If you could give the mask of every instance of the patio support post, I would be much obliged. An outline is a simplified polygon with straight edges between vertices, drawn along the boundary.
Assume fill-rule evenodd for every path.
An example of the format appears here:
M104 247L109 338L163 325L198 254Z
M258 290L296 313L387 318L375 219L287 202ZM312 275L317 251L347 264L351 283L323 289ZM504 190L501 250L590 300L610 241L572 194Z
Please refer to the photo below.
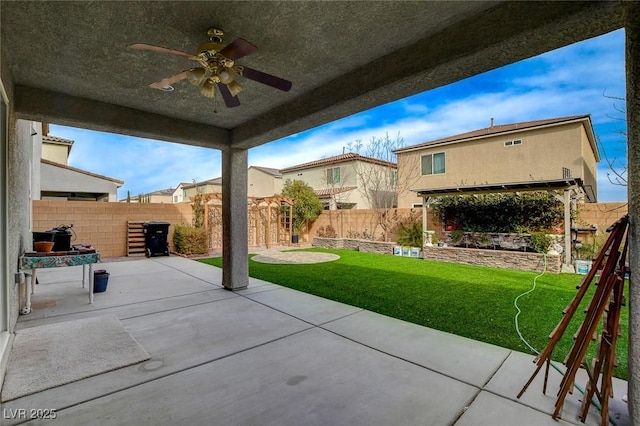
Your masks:
M571 201L570 197L571 193L571 189L565 189L563 202L564 206L564 238L565 242L564 247L564 263L567 267L571 267L571 250L572 246L571 241Z
M632 424L640 425L640 2L625 2L625 31L626 95L628 166L628 207L630 222L629 234L630 244L629 320L629 373L629 394L628 403Z
M222 232L223 248L222 252L223 258L222 285L229 290L239 290L247 287L249 282L248 275L248 194L248 149L229 149L222 150L222 186L223 190L222 205Z
M427 242L426 236L427 226L428 228L427 207L426 205L427 201L427 197L423 196L422 205L422 216L423 238L423 247L426 247L426 240Z

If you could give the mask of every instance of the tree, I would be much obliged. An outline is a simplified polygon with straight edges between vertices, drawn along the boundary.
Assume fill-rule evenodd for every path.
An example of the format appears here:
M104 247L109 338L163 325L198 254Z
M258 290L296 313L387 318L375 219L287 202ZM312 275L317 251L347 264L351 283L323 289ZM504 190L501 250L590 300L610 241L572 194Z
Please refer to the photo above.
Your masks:
M203 196L202 192L196 184L195 189L197 194L193 197L192 210L193 214L192 223L193 227L199 229L205 229L204 223L205 219L204 215ZM195 185L195 178L193 181Z
M404 146L404 140L398 132L395 139L391 139L387 132L384 137L372 136L368 144L364 145L360 139L346 145L349 150L367 157L382 161L384 163L377 165L360 161L356 163L355 170L358 182L358 190L367 201L370 209L375 209L375 220L382 229L382 237L385 242L391 230L395 228L402 219L396 211L399 193L410 190L415 183L418 177L419 170L410 167L406 168L404 176L399 180L397 169L397 157L394 151Z
M597 140L605 160L610 170L607 174L607 177L611 184L622 186L627 186L627 165L626 160L627 138L627 133L623 130L619 130L617 133L623 137L622 146L623 151L622 160L617 156L611 156L607 152L603 143L599 138ZM608 115L609 118L626 123L626 110L615 103L614 102L613 107L616 112L616 115ZM603 93L603 96L616 101L625 103L625 98L618 97L607 95Z
M128 203L132 202L131 201L130 191L128 189L127 194L126 202Z
M319 198L311 186L300 180L293 180L287 179L283 186L282 195L296 199L292 209L293 218L293 230L294 234L300 234L301 230L309 223L315 220L323 210L322 204Z

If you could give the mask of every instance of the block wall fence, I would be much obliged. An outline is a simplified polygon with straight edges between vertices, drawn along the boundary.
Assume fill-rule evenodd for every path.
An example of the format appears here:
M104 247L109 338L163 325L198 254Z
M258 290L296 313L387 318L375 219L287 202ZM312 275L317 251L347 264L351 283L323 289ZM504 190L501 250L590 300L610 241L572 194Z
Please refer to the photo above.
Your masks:
M33 202L33 231L45 231L63 224L68 225L72 224L76 237L71 244L89 243L100 252L102 258L127 256L127 221L160 221L170 223L169 232L169 244L174 248L172 236L175 225L192 223L192 209L190 204L130 203L119 203L84 201L47 201L39 200Z
M174 204L146 203L116 203L81 201L47 201L39 200L33 202L33 231L45 231L57 226L73 224L76 235L75 243L91 243L105 258L127 256L127 221L162 221L170 223L169 234L169 241L173 250L172 234L176 224L192 224L192 212L191 205L186 203ZM355 234L368 233L380 241L383 231L377 223L375 212L371 210L335 210L324 211L302 236L303 241L311 242L321 228L331 224L339 236L345 238ZM627 212L627 203L598 203L579 205L579 225L595 225L602 232ZM421 221L422 209L392 209L391 214L406 217L412 216ZM430 211L427 228L432 229L441 237L442 226L439 220ZM390 241L395 241L395 235L389 234ZM29 250L32 244L28 242L25 246Z

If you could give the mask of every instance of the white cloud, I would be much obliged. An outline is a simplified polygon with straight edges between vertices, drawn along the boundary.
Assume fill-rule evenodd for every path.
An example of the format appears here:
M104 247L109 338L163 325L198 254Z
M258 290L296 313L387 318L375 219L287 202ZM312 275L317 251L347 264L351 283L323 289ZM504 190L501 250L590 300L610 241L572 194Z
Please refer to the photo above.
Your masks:
M624 96L624 34L621 30L610 34L568 47L466 80L330 123L250 150L249 165L282 168L342 153L349 143L359 139L366 144L372 136L381 137L387 133L393 138L399 132L406 146L489 126L491 117L499 124L578 114L591 114L596 134L618 157L625 158L619 150L620 136L613 131L621 126L608 116L616 114L612 100L603 96L603 92L615 96ZM220 151L216 150L62 127L52 125L52 134L76 140L70 159L71 165L126 181L120 195L128 189L134 194L175 186L180 182L213 178L221 175ZM626 200L626 190L610 185L601 164L598 180L600 199L610 201Z

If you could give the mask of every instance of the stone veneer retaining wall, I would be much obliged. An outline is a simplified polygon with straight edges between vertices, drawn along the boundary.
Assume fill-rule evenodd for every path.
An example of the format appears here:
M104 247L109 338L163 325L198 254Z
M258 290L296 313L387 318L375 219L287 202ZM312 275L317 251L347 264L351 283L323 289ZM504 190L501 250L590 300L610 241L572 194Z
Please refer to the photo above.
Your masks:
M313 240L312 245L316 247L340 249L349 249L363 252L393 255L393 247L397 245L397 243L391 242L385 242L357 239L347 239L315 237Z
M450 262L526 271L541 272L544 267L544 260L542 255L538 253L526 252L448 247L437 247L426 247L422 249L423 259ZM392 255L394 246L398 243L390 242L380 242L367 240L314 237L312 245L316 247L339 249L349 249L366 252ZM547 272L554 273L561 273L561 255L547 255Z
M500 268L538 272L542 272L544 265L543 255L538 253L497 250L478 249L454 247L425 247L423 250L423 258L431 260L442 261L475 265L488 266ZM561 273L561 255L547 255L547 272L556 273Z

